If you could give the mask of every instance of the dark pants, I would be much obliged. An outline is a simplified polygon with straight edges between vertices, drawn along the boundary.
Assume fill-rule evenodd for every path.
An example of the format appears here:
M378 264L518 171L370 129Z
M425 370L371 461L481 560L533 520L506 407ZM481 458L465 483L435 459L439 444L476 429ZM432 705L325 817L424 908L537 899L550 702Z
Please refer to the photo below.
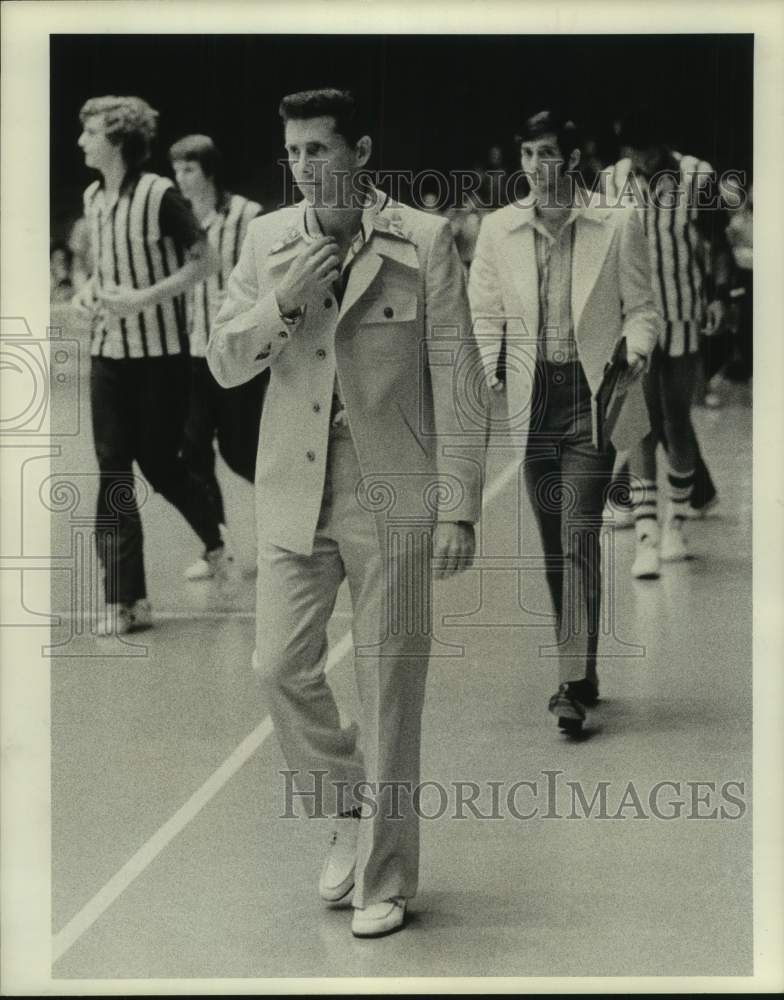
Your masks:
M676 472L694 470L694 483L690 503L693 508L700 509L716 496L716 488L701 452L691 418L694 387L698 377L699 356L695 354L674 358L667 357L658 346L654 349L649 370L644 377L645 392L651 423L651 431L632 458L636 473L656 482L655 448L659 442L663 445ZM616 483L625 485L626 489L612 492L622 504L626 497L630 505L628 464L624 464L616 475Z
M268 371L239 387L227 389L220 387L209 370L206 359L193 356L190 360L190 400L183 447L183 456L189 469L209 494L222 524L226 523L222 494L215 473L215 452L213 443L216 439L221 456L231 470L253 484L262 405L269 378Z
M151 486L181 512L208 550L220 546L217 512L203 487L191 476L180 454L188 402L189 378L189 358L182 356L160 358L121 360L92 357L90 381L94 443L100 474L96 521L96 543L105 576L106 603L129 603L146 596L142 526L137 505L132 467L134 460Z
M651 424L651 432L645 443L645 457L637 471L648 479L656 481L655 448L660 441L667 451L671 467L677 475L694 472L697 463L698 445L691 417L691 411L700 363L699 355L695 353L674 357L668 356L657 346L653 353L649 370L644 377L643 382Z
M735 291L741 293L732 302L730 310L730 321L732 329L732 350L725 374L733 381L747 381L753 375L753 274L752 270L738 269L735 281L733 283Z
M527 490L538 524L546 560L546 576L556 616L556 626L559 642L560 681L596 679L596 662L600 625L601 589L601 533L603 508L612 477L614 450L597 451L592 440L591 405L590 391L581 365L576 362L560 365L542 363L537 368L538 390L534 398L540 401L531 421L524 467Z

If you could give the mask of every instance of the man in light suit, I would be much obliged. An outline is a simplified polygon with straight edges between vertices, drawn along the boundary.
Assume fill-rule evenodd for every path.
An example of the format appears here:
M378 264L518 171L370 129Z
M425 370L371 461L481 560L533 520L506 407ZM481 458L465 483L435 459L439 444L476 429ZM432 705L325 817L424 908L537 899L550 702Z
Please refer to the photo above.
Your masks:
M475 373L478 360L462 270L447 221L400 205L362 181L372 146L351 93L324 89L290 95L281 104L289 166L305 202L253 220L208 345L208 363L221 386L238 385L269 367L271 377L262 420L256 477L259 556L256 665L284 755L301 794L327 787L323 807L338 816L320 883L321 898L334 905L353 900L352 932L361 938L389 933L403 925L407 900L416 893L418 873L417 804L412 794L419 781L420 725L430 641L430 554L442 578L470 565L474 549L474 525L479 516L485 434L481 416L473 417L460 371ZM355 666L361 710L360 726L341 727L337 706L325 679L326 629L340 583L346 577L352 598Z
M483 219L470 276L471 309L488 379L492 379L504 332L507 345L506 431L512 441L523 443L525 481L539 528L546 561L546 575L556 615L560 686L548 705L564 731L577 732L598 695L597 654L601 596L600 537L603 504L610 483L615 449L627 449L649 428L639 379L655 344L660 321L652 299L647 251L640 222L633 210L596 206L573 180L581 154L576 125L548 110L528 118L521 133L521 164L531 186L531 199L515 202ZM593 399L620 339L625 338L629 391L610 446L596 449Z

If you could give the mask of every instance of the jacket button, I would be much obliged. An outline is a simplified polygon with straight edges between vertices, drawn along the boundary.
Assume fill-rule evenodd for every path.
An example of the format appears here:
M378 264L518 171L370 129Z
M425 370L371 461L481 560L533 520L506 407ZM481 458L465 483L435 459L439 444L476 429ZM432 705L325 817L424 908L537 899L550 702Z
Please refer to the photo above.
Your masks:
M385 318L392 318L394 314L393 308L389 306L386 306L383 311Z
M329 309L332 305L332 299L328 297L324 300L324 307Z
M319 413L321 409L320 403L316 402L314 402L312 408L314 413Z
M282 339L287 339L288 335L287 331L283 330L280 330L278 336Z
M325 359L326 357L326 351L322 349L318 349L316 352L316 357L320 359Z
M308 450L306 454L307 459L311 462L314 462L316 457L315 454L312 450Z

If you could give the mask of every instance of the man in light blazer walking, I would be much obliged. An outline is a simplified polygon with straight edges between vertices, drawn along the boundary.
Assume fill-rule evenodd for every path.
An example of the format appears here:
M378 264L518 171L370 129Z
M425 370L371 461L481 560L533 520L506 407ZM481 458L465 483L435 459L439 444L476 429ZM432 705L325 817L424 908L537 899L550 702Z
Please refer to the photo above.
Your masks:
M293 783L312 812L317 803L308 793L327 786L322 807L338 816L319 887L322 898L332 904L353 903L352 933L373 938L400 928L418 880L418 822L414 791L419 781L420 726L430 641L430 553L442 578L470 565L481 500L485 435L482 413L474 416L461 372L475 373L478 362L462 268L447 221L400 205L364 181L372 144L351 93L325 89L287 96L280 105L289 167L305 201L253 220L208 345L208 363L221 386L238 385L269 367L271 377L262 420L256 477L259 554L256 666ZM325 678L326 629L340 583L347 577L353 607L353 637L361 725L341 727L337 705Z
M655 344L660 322L652 297L647 250L640 223L633 210L595 205L574 179L580 156L580 140L575 123L551 111L542 111L526 120L520 135L521 163L531 187L531 198L515 202L483 219L471 272L469 291L474 322L488 380L492 378L504 332L507 346L506 431L511 441L523 443L525 483L538 524L546 565L546 576L556 616L560 685L548 704L563 731L579 732L588 709L598 701L597 654L600 622L602 510L610 483L615 449L627 449L648 430L640 378ZM610 443L600 451L596 446L593 402L607 364L624 337L630 384L624 408Z

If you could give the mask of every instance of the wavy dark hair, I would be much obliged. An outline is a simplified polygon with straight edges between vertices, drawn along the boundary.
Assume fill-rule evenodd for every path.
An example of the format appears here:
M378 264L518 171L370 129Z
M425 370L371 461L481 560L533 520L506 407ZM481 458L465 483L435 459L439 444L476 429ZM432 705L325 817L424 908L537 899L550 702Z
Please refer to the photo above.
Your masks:
M113 96L90 98L83 106L80 112L80 120L83 126L88 119L98 115L102 116L106 136L113 145L120 146L124 163L128 169L139 169L150 157L151 144L157 133L158 112L142 99L137 97Z
M580 130L574 120L558 110L547 109L538 112L525 119L515 138L518 144L540 138L545 135L553 135L557 138L559 150L566 161L574 149L582 151L583 137Z
M335 121L335 131L353 145L362 137L369 134L368 122L352 91L332 88L324 88L293 93L284 97L279 106L279 114L284 124L290 120L305 120L330 115Z

